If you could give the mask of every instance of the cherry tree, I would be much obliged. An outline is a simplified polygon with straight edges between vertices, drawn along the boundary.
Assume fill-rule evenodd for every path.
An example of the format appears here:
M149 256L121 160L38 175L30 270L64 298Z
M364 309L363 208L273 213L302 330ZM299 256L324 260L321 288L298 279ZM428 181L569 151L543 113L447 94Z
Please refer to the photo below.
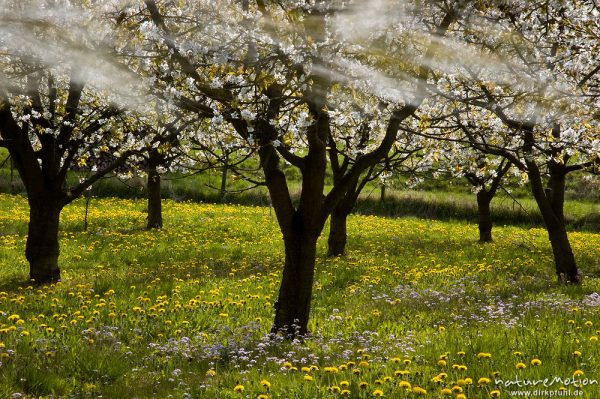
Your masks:
M556 272L561 280L576 283L580 281L580 275L568 237L564 216L564 199L567 177L571 172L593 167L597 164L600 145L598 138L598 119L594 112L598 105L598 97L592 93L598 82L598 18L598 5L592 1L537 1L524 3L499 1L478 4L478 12L459 22L460 28L453 31L450 37L456 41L457 51L466 63L449 53L445 65L439 65L446 72L436 81L439 92L447 101L438 103L438 112L448 116L447 129L458 128L470 147L486 154L504 157L527 176L531 190L545 222L554 256ZM465 50L465 43L477 51Z
M124 90L133 89L127 81L117 79L122 75L112 62L109 55L110 32L119 21L103 19L105 9L82 9L63 2L35 3L37 2L4 2L0 39L0 145L7 148L25 186L30 208L30 214L26 253L30 266L30 278L39 283L52 282L60 279L58 230L61 210L102 177L121 166L140 146L141 141L134 131L126 128L134 116L118 100L118 93L105 91L109 84L119 84ZM117 148L103 164L89 165L91 173L73 186L68 183L68 173L75 166L87 166L90 159L98 159L111 148Z
M165 72L155 84L176 96L176 103L199 117L209 118L215 129L229 123L240 137L251 145L255 145L285 246L285 261L272 332L283 332L292 336L307 333L316 255L316 243L327 219L354 181L388 154L394 143L401 121L414 113L424 96L423 83L430 71L425 64L416 63L407 74L402 65L388 64L375 85L370 84L377 65L367 63L369 56L361 45L336 27L337 6L320 0L310 4L292 1L279 3L222 1L175 5L146 0L146 10L140 11L138 28L145 41L140 46L149 58L163 56L160 66ZM383 123L371 134L369 149L356 155L351 165L338 178L328 193L324 193L328 151L338 146L332 142L332 111L351 112L351 103L342 100L351 92L362 93L371 98L368 104L388 103L382 113ZM454 20L453 10L432 3L417 7L391 8L397 18L386 23L404 23L407 29L416 29L425 37L442 34ZM292 199L286 177L281 168L281 158L296 168L302 177L301 190L297 202ZM432 57L435 48L424 38L412 55L423 58ZM345 11L357 16L363 8L354 3ZM428 11L425 25L417 14L420 10ZM391 52L398 48L391 42L385 47ZM405 80L404 88L396 84Z

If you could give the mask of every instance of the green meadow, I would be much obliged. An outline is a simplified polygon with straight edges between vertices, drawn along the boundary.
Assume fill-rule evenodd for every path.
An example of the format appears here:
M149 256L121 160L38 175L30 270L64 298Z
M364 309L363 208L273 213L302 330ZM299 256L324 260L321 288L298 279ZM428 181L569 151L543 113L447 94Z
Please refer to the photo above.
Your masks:
M292 342L268 335L283 262L283 243L271 208L164 201L165 227L158 231L145 231L145 203L139 200L93 199L89 210L87 231L83 231L85 209L83 199L67 207L61 217L60 259L63 281L46 287L27 284L28 266L24 256L28 216L26 198L0 193L0 398L374 398L510 398L546 390L557 396L600 398L600 235L582 230L570 234L577 261L585 277L581 287L557 284L550 248L544 228L495 226L493 244L479 244L475 223L354 215L349 218L348 255L334 259L326 257L326 234L320 239L309 336Z

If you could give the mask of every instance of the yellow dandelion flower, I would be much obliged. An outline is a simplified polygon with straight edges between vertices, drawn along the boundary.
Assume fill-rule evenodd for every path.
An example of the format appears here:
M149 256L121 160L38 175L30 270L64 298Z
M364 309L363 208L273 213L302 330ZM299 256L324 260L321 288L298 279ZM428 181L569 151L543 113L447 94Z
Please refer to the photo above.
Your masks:
M526 365L524 363L520 362L518 363L517 363L515 367L520 370L521 369L527 368L526 367Z
M579 370L574 371L573 376L577 377L583 375L584 373L583 371L578 369Z
M268 380L264 379L260 381L260 385L261 385L266 388L269 389L271 387L271 383Z
M362 389L366 389L367 388L369 384L367 382L363 381L361 381L358 386Z
M485 377L481 377L480 379L479 377L478 384L479 386L483 386L488 385L491 381L490 379Z
M341 390L339 386L331 386L330 389L331 392L336 393L340 393Z
M581 352L576 350L577 351L575 351L571 354L575 357L581 357L582 355L582 353Z
M492 390L489 394L491 398L496 398L500 397L501 393L499 390Z
M341 380L343 381L339 381L341 382L339 383L342 388L347 388L351 385L350 384L347 380Z
M346 396L344 397L350 396L351 393L352 392L346 389L345 389L343 390L342 390L340 394L343 396Z
M217 375L217 373L214 369L210 369L206 372L206 376L211 377L213 377Z
M466 395L463 393L459 393L461 394L456 395L456 399L467 399Z
M448 388L443 388L440 393L445 396L453 395L452 394L452 390Z
M418 386L416 386L412 388L412 392L417 395L426 395L427 393L426 389L423 388Z
M310 382L314 380L312 376L310 375L306 375L303 377L304 381Z
M531 363L532 366L538 366L542 364L541 360L537 358L533 358L535 359L532 359L530 363Z
M477 354L477 358L480 359L488 359L492 357L491 353L483 352L481 352Z
M452 391L455 393L461 393L463 392L463 388L461 386L457 385L456 385L452 387Z
M243 385L239 384L235 386L233 390L236 392L240 393L244 391L244 389L245 389Z
M377 389L373 391L373 396L376 397L382 397L384 396L384 392L382 390L378 389Z
M411 385L410 382L403 380L399 382L398 387L400 388L411 389Z

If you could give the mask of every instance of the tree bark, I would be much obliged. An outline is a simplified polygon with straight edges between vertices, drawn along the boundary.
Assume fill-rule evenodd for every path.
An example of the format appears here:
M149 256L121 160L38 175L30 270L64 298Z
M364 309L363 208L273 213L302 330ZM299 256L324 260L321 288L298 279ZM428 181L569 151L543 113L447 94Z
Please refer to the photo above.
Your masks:
M219 199L221 203L224 203L226 199L227 191L227 178L229 167L228 162L227 164L227 159L225 159L221 171L220 195Z
M155 229L162 228L163 224L162 213L161 184L161 176L157 169L160 163L159 154L155 153L151 153L149 160L148 173L147 190L148 200L147 204L148 210L147 221L148 219L147 229Z
M30 218L28 228L28 235L26 245L26 257L30 265L30 278L39 284L43 284L60 280L60 271L58 266L59 248L58 236L60 213L62 209L61 205L55 201L44 198L42 199L29 201L30 209Z
M553 252L556 271L559 281L563 282L580 283L580 278L576 262L568 237L564 222L562 226L554 226L548 229L549 238Z
M276 333L283 332L289 337L303 336L307 333L315 265L317 236L297 231L284 238L285 250L285 261L280 289L277 301L275 305L275 318L271 332Z
M542 215L548 234L554 257L555 268L559 281L579 284L581 280L572 249L568 238L564 216L564 199L566 179L566 167L562 164L551 162L549 166L550 175L547 189L544 189L540 170L535 161L526 159L528 170L531 190ZM530 148L533 141L531 132L526 132L525 138Z
M490 205L492 197L484 188L477 193L478 218L479 238L479 242L484 243L492 242L492 228L493 224L490 209Z
M349 213L336 209L335 208L330 217L330 229L328 239L328 251L327 255L332 257L341 256L345 253L345 249L347 241L347 218Z

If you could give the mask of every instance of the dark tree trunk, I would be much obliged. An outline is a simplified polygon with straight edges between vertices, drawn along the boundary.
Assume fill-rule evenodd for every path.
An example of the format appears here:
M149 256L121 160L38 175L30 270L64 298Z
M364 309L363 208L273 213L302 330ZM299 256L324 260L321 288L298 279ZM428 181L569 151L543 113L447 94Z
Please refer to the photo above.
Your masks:
M147 220L148 218L147 228L150 229L162 228L163 224L162 213L161 184L161 176L157 169L160 163L160 158L159 154L151 153L149 158L148 175L147 187L148 201L147 205L148 209L148 213Z
M60 271L58 266L59 246L58 236L60 213L63 207L55 201L44 198L43 199L30 201L30 216L26 246L26 257L30 265L30 278L39 284L52 282L60 280Z
M534 197L542 215L548 234L554 257L555 267L558 278L560 282L581 283L580 276L571 246L568 238L564 216L564 200L567 170L564 164L560 164L553 162L549 162L549 170L550 174L548 182L548 186L545 190L542 181L541 173L536 163L526 158L526 163L528 168L530 184ZM532 132L526 132L526 142L533 143Z
M285 250L285 261L280 289L277 301L275 305L275 318L272 328L272 333L282 332L291 337L302 336L307 333L315 265L317 236L310 235L302 232L297 232L284 238Z
M330 217L330 229L328 239L328 256L340 256L344 254L347 241L347 219L348 213L336 209L335 208Z
M220 194L220 202L223 203L225 202L227 193L227 178L229 167L227 160L225 160L222 167L221 173Z
M478 219L479 237L479 241L482 243L492 242L492 228L493 224L490 209L490 205L492 197L488 192L483 189L477 193Z
M548 229L549 238L553 252L556 271L560 282L580 283L580 278L574 255L569 241L566 229L563 222L563 226L554 226Z
M367 182L368 182L371 171L370 170L359 184L358 178L353 179L350 183L347 191L333 209L330 216L330 229L328 239L328 256L340 256L344 255L347 242L347 217L355 207L359 195Z
M386 186L385 184L381 184L380 187L380 203L385 203L386 197Z

